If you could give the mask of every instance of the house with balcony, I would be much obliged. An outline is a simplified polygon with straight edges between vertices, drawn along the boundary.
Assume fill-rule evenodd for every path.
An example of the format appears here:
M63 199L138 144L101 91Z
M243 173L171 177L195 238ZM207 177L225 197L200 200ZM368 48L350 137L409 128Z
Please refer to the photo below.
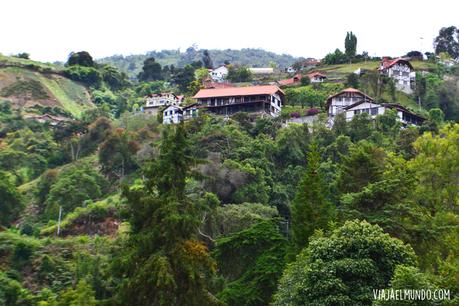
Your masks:
M382 115L388 110L395 110L397 114L398 120L404 127L409 126L420 126L425 119L421 116L398 104L389 103L385 103L377 104L373 102L369 101L360 101L349 106L345 108L345 116L347 121L351 121L355 115L366 113L370 115L370 117L374 119L378 115Z
M173 105L177 106L181 104L183 100L183 96L178 96L170 92L165 92L167 93L150 94L146 97L145 101L145 105L143 107L143 112L150 115L156 115L159 111L159 109L168 106Z
M210 89L201 89L193 98L197 100L197 108L199 109L203 108L212 113L222 115L231 115L238 112L244 112L257 113L261 115L267 114L273 116L277 116L280 112L285 100L285 94L280 88L274 85L266 85L264 86L255 86L241 87Z
M191 119L198 117L198 111L197 104L195 103L190 105L182 107L174 105L172 105L166 108L163 112L163 124L177 124L183 121Z
M345 112L345 108L353 104L361 101L368 102L373 102L374 104L374 99L362 92L356 89L352 88L348 88L341 91L340 92L329 97L326 102L326 108L329 119L329 124L333 126L333 121L335 116L340 113Z
M394 80L397 89L406 93L409 94L413 93L412 84L415 80L414 68L408 60L402 58L392 59L387 58L389 57L384 57L381 62L378 70L381 74L391 78Z

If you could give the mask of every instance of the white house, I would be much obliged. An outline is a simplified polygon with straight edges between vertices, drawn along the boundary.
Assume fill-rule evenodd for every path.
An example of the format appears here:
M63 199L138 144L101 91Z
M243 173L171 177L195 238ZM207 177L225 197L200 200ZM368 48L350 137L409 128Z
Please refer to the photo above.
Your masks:
M397 89L402 91L408 94L412 93L412 89L411 82L414 82L413 73L413 67L409 61L401 58L399 58L392 60L386 57L384 57L381 62L379 69L380 73L394 79L395 83Z
M373 119L378 115L384 114L388 109L394 109L397 113L398 119L402 124L403 126L407 126L411 125L418 126L422 124L425 119L402 106L397 104L391 104L387 103L377 104L371 101L361 101L348 106L344 108L345 113L345 117L347 121L351 121L355 115L363 113L368 113Z
M163 124L177 124L182 121L190 119L195 118L198 116L198 111L197 104L195 103L190 105L183 107L172 105L166 108L163 112Z
M373 98L356 89L352 88L347 88L336 94L329 97L326 102L326 107L330 125L333 125L333 120L336 115L345 111L345 108L353 104L361 101L368 102L374 102Z
M174 105L169 105L163 112L163 124L176 124L182 121L183 118L182 109L181 107Z
M292 66L288 66L290 67L287 67L285 71L290 74L296 73L298 71Z
M307 74L307 76L310 79L311 83L320 83L324 81L327 78L325 74L318 72L314 72Z
M180 105L183 99L183 96L178 96L172 93L168 92L167 93L151 94L149 94L146 98L145 106L143 108L143 112L144 112L151 115L156 115L158 112L159 108L172 105L176 105L176 106Z
M224 65L212 70L210 70L209 74L212 80L216 82L223 82L228 74L228 68Z

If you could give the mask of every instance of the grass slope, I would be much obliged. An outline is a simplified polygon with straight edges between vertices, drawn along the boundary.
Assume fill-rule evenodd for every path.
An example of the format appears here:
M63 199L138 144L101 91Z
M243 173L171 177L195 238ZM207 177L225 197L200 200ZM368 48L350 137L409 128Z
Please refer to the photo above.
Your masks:
M88 109L95 107L90 98L89 92L84 86L69 79L61 75L62 71L62 67L46 63L37 62L30 60L4 56L0 54L0 100L9 100L15 107L28 108L38 104L39 105L53 107L59 107L71 113L74 117L79 118L82 112Z
M345 79L348 74L352 73L358 69L375 70L379 67L379 61L366 61L368 62L363 62L347 64L331 65L317 67L315 70L321 71L326 73L329 80L341 80ZM416 71L421 70L425 70L429 71L435 69L435 64L425 61L410 61Z

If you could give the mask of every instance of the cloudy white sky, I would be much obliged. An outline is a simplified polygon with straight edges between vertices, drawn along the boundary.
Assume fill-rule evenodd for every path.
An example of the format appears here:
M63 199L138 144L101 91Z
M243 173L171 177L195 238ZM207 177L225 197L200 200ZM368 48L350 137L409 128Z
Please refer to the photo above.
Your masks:
M8 55L28 51L33 59L44 61L65 61L70 51L87 50L96 58L119 54L126 55L144 53L151 50L186 48L195 43L199 48L218 49L262 48L271 51L299 56L320 58L338 47L343 49L346 31L353 31L358 37L358 52L367 51L372 55L401 55L413 49L428 51L432 50L432 41L442 26L459 25L459 2L443 0L429 1L381 0L318 0L314 1L298 0L232 0L228 1L208 0L44 0L3 0L0 7L0 53Z

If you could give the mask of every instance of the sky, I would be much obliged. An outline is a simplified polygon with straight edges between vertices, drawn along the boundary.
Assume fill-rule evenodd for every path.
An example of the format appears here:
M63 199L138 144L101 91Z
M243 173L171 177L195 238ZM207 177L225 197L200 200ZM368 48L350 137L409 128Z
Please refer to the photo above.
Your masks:
M433 2L405 0L346 0L318 0L314 1L300 0L232 0L228 1L210 0L51 0L3 0L0 9L0 53L10 55L22 52L30 53L32 59L42 61L65 61L71 51L88 51L95 59L117 54L127 55L144 53L148 51L179 48L183 51L195 43L200 49L221 49L262 48L269 51L297 56L321 58L337 48L344 49L344 40L347 31L352 31L358 38L357 52L367 51L372 56L401 56L412 50L433 51L432 42L441 27L453 25L459 27L458 11L459 1L437 0Z

